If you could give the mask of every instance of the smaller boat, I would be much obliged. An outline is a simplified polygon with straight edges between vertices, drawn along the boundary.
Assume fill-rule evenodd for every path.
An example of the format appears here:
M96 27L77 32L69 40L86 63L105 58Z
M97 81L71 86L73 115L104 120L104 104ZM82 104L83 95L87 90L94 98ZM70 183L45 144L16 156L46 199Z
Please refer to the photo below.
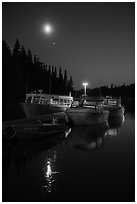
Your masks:
M103 108L104 110L108 110L109 112L109 117L121 117L124 113L125 109L121 104L121 98L112 97L110 96L106 96L104 99L103 104L102 102Z
M87 96L81 99L83 100L82 104L83 102L83 107L89 107L97 109L100 108L104 110L110 111L109 112L109 117L118 117L122 115L123 114L124 114L125 109L121 104L121 98L114 97L110 96L102 97L98 98L94 97L87 97Z
M105 123L108 119L108 116L109 112L105 110L92 108L88 107L81 107L75 108L77 107L72 107L69 109L67 109L66 113L68 117L69 121L71 121L74 125L78 126L82 126L89 125Z
M66 129L66 128L65 124L49 123L45 123L38 121L33 122L29 123L15 124L11 124L10 129L11 127L14 131L14 137L16 132L16 136L21 140L32 139L37 139L48 136L56 134L64 133Z

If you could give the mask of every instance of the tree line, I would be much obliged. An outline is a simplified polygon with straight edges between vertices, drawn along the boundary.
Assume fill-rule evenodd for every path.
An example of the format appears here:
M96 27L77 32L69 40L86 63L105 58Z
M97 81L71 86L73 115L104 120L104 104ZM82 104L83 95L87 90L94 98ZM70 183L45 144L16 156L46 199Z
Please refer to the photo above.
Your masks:
M121 97L123 99L131 98L134 99L135 97L135 83L131 83L133 84L125 85L125 84L118 86L112 84L109 86L102 86L94 88L93 89L87 88L87 95L90 96L100 97L103 96L105 97L106 96ZM84 90L83 89L79 89L81 90L75 91L75 96L78 98L84 94Z

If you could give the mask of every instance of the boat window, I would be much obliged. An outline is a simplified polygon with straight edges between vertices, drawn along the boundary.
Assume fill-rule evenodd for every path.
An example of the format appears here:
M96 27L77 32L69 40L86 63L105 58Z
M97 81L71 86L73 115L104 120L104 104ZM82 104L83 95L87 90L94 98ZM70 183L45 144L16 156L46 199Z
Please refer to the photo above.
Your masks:
M26 97L25 103L26 102L27 103L31 103L31 97Z
M47 104L49 101L47 98L42 98L42 104Z
M55 99L54 98L53 103L58 104L59 100L60 99Z
M54 101L59 101L59 99L54 99Z
M50 103L53 103L53 99L50 99Z
M33 99L33 103L39 103L40 99L39 97L36 97Z
M63 99L60 99L60 102L63 103Z

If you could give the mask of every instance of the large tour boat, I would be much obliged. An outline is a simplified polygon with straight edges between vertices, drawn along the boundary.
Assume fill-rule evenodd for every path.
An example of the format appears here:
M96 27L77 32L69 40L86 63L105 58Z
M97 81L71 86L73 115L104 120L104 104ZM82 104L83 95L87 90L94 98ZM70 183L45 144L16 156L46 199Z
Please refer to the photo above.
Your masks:
M42 115L51 114L58 112L63 112L71 106L73 99L73 97L69 96L63 96L55 95L45 94L40 90L38 93L34 92L26 94L26 98L25 103L22 103L21 105L24 111L27 118L35 118Z

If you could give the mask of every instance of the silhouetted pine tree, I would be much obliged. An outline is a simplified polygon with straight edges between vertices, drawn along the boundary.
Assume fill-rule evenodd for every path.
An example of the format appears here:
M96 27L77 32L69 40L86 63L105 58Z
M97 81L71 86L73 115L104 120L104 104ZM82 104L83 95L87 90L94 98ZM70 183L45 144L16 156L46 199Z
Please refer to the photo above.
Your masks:
M72 77L71 75L70 78L68 82L68 88L69 94L71 92L72 95L74 90Z
M63 81L64 79L64 94L67 95L68 93L68 89L67 91L68 86L67 88L68 84L67 75L67 72L65 68L64 76Z
M59 94L63 94L63 89L65 88L61 85L63 85L63 77L61 68L60 66L59 71L58 84L58 91L57 89L58 93Z
M24 67L22 66L21 55L21 47L19 42L17 38L13 49L12 60L12 67L13 75L12 79L13 89L13 97L16 102L21 102L19 101L24 100L25 96L24 87L24 76L23 78L24 74L23 75L24 71Z
M48 86L49 94L51 94L51 82L52 84L51 79L52 81L51 76L51 66L49 64L48 73Z
M32 54L29 48L28 51L26 58L27 63L26 68L26 73L27 71L26 76L25 92L27 93L31 91L32 89L32 85L31 81L32 83L32 79L33 65Z
M12 85L11 80L13 76L12 77L13 72L12 74L11 59L11 52L6 42L3 39L2 44L2 103L3 107L2 109L3 119L5 119L8 115L11 104L10 101L12 97Z
M52 64L51 71L51 91L53 95L54 93L54 66Z
M22 70L23 76L23 82L22 87L23 85L23 90L25 90L27 81L27 56L26 51L24 47L24 46L21 47L20 56L20 69Z
M47 68L49 66L45 65L44 68L43 83L44 81L43 88L44 93L47 93L48 95L49 91L49 76Z
M53 75L53 94L57 94L57 70L55 65Z
M41 79L42 75L41 73L43 73L41 71L43 67L43 63L40 62L38 57L35 55L34 56L34 60L33 73L33 77L34 75L33 80L33 87L35 87L35 90L39 90L43 88L43 84Z

